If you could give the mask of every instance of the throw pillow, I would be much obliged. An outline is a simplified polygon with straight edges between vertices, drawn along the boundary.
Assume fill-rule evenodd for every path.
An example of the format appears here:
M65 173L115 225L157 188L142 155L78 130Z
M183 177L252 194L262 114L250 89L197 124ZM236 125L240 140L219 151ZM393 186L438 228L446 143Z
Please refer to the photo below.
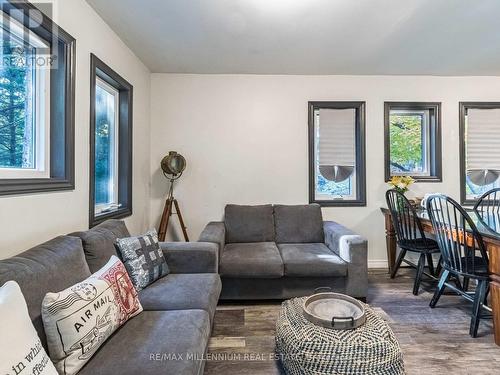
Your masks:
M159 246L158 236L156 230L152 229L143 235L118 239L115 243L134 285L138 291L143 289L150 284L169 273L169 269L165 258L162 251Z
M10 375L27 374L50 375L57 375L57 371L43 347L29 316L27 305L24 297L18 284L14 281L7 281L0 289L0 373Z
M77 373L110 335L128 320L142 311L137 292L132 283L123 264L116 256L112 256L105 266L85 280L58 293L47 293L42 303L42 317L47 338L50 356L55 363L57 370L62 374L69 375Z

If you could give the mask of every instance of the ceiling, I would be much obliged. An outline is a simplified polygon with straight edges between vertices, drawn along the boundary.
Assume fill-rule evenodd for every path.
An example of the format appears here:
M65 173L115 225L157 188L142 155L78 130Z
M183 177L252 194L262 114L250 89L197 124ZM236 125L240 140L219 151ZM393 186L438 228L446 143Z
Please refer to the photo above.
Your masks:
M214 73L383 75L500 75L500 0L225 0L86 0L153 72L178 73Z

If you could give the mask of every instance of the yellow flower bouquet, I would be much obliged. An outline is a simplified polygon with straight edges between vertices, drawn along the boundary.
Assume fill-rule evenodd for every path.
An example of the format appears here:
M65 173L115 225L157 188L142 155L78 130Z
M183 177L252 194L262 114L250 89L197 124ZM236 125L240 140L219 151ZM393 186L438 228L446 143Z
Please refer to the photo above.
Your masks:
M415 181L412 177L408 176L394 176L388 181L388 185L392 188L403 194L404 194L409 190L409 186L415 182Z

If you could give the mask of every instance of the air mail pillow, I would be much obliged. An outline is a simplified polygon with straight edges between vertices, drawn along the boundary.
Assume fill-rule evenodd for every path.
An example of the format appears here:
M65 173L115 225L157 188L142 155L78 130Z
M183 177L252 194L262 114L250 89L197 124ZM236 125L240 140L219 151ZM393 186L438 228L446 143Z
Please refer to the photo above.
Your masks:
M0 374L12 375L23 374L57 375L57 372L49 357L45 351L29 316L26 302L19 286L15 281L7 281L0 289Z
M69 288L58 293L47 293L42 303L42 317L47 338L50 355L59 373L67 375L75 374L81 369L108 337L129 319L142 311L137 292L132 283L123 264L116 256L112 256L105 266L85 280Z

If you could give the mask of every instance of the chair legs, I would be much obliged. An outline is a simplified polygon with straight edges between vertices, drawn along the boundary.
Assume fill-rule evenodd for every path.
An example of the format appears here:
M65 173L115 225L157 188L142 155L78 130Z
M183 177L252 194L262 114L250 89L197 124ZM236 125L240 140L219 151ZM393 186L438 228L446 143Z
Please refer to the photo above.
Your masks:
M419 288L426 261L426 255L425 253L421 253L418 263L417 268L417 272L415 278L413 290L413 295L418 295Z
M478 284L474 296L474 300L472 310L472 314L469 332L470 336L474 338L477 337L477 333L479 324L481 317L481 307L486 302L488 290L489 288L487 280L478 280ZM429 305L432 309L435 307L446 287L446 283L450 277L450 273L448 270L444 270L439 281L438 286Z
M436 271L435 276L439 276L442 270L442 256L440 255L436 269Z
M416 274L414 283L413 292L414 295L418 295L420 285L426 262L426 260L428 264L430 275L435 275L435 271L432 257L432 253L420 253L419 259L416 270ZM391 278L394 278L402 263L407 251L406 249L401 249L391 274Z
M403 249L401 249L401 250L398 257L391 274L391 278L392 280L395 276L397 272L400 267L403 260L406 254L407 250Z
M477 333L480 320L481 316L481 306L485 299L488 283L486 280L479 280L475 293L471 320L469 333L473 338L477 337Z
M428 253L427 255L426 253L427 261L430 275L436 276L435 273L433 261L432 253Z
M453 278L455 284L458 289L463 290L463 287L459 277L454 275Z
M486 289L485 297L483 303L484 306L488 306L488 298L490 291L490 287L489 282Z
M444 270L441 276L437 287L429 305L432 308L434 308L444 291L446 286L445 284L448 280L450 276L450 272L448 270Z
M469 288L469 281L470 279L468 277L464 277L463 280L462 287L464 292L467 292Z

